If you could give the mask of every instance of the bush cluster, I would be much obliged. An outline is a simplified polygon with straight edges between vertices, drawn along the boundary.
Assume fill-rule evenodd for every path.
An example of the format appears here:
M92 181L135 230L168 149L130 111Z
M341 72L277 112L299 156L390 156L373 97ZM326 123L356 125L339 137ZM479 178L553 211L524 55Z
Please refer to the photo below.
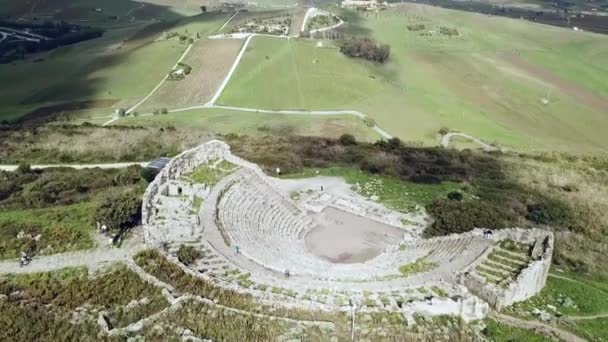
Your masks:
M426 209L435 221L428 229L427 235L432 236L465 232L477 227L498 228L531 225L549 225L559 228L571 229L574 221L571 209L559 201L538 192L515 183L506 176L503 163L497 154L481 152L449 150L436 147L414 147L405 145L398 139L381 140L373 144L363 143L349 144L350 139L347 135L336 140L323 138L290 136L254 138L246 137L233 137L233 152L262 165L270 171L279 166L285 174L299 172L306 168L318 168L334 166L348 167L376 174L394 177L409 182L428 184L438 184L445 181L460 182L472 196L465 197L460 193L451 193L444 198L435 199Z
M351 38L343 41L340 47L340 51L344 54L351 57L360 58L381 63L387 62L390 54L390 46L386 44L380 44L369 38Z
M31 170L24 172L27 167L22 165L19 172L0 172L0 209L21 209L40 208L59 205L67 205L81 202L87 200L93 195L110 187L117 186L128 186L136 184L140 181L140 167L136 165L124 169L116 170L105 170L99 169L77 170L69 168L59 168L40 170Z
M440 27L440 34L448 36L458 36L459 34L458 30L454 28L442 27L444 26Z
M127 190L128 191L117 192L113 192L105 196L95 211L94 218L96 221L106 225L111 229L116 229L123 231L136 225L141 220L141 205L142 201L141 196L137 191Z
M192 264L197 260L203 257L203 256L202 252L198 249L192 246L189 246L182 244L178 250L177 253L178 260L186 265L190 265Z
M425 29L425 25L423 24L415 24L411 25L407 25L407 29L410 31L420 31Z

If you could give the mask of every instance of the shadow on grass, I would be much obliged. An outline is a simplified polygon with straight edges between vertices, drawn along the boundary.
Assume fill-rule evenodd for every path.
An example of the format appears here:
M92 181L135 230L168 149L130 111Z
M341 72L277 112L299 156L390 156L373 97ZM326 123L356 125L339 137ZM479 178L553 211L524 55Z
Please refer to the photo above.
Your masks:
M121 17L117 17L114 1L107 5L114 13L107 13L103 20L91 22L81 21L77 15L70 17L70 22L79 25L101 26L106 30L103 37L61 48L46 53L29 55L24 61L0 67L12 74L9 78L13 80L14 96L0 97L4 108L0 107L0 120L12 121L19 124L47 122L74 110L107 109L109 116L112 112L112 106L125 98L115 94L104 78L99 76L102 70L110 70L125 63L129 59L134 60L133 55L152 44L165 32L171 31L174 27L204 21L214 20L227 13L204 13L187 17L173 11L171 7L139 2L129 0L120 2L120 9L131 9ZM146 68L145 60L132 66L136 68L140 65L141 69L133 72L134 77L145 76ZM93 8L80 7L82 17L88 17ZM65 72L57 70L57 67L65 68Z

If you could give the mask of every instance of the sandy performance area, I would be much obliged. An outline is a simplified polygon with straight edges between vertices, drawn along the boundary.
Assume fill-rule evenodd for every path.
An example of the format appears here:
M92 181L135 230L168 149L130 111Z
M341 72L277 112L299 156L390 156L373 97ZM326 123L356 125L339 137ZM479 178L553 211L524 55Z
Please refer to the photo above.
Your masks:
M399 228L382 223L327 206L321 213L310 215L317 225L305 237L306 246L311 253L326 260L336 263L361 263L373 258L382 253L387 246L399 243L404 232Z

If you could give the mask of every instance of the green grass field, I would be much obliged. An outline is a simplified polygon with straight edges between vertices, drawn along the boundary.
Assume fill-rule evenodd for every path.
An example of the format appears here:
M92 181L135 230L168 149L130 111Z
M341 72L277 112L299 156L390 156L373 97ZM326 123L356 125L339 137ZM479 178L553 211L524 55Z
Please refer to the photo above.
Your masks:
M561 315L556 319L559 327L573 332L592 341L605 341L608 331L608 316L608 284L605 280L589 278L581 275L565 273L553 273L559 277L565 277L565 279L549 276L545 287L540 294L506 309L506 313L517 315L527 319L534 319L530 312L535 308L547 311L553 315L557 315L548 306L553 305Z
M492 341L500 342L524 341L529 342L548 342L552 340L543 336L535 334L528 330L508 326L491 319L486 319L484 322L486 327L483 332L483 335Z
M208 14L185 18L169 22L153 24L136 23L125 27L107 30L103 37L78 44L67 46L32 56L26 60L10 64L0 64L0 71L6 84L12 84L0 93L0 120L14 120L33 110L50 104L67 103L82 100L116 100L112 108L103 108L91 109L84 112L92 117L112 114L114 108L127 107L134 104L154 88L170 70L187 47L175 38L168 40L156 40L165 32L176 32L193 36L197 33L205 35L217 30L230 14L224 14Z
M217 134L260 135L278 134L324 136L336 138L345 133L351 134L361 141L374 141L381 139L379 135L368 127L361 119L347 115L316 116L302 115L285 115L267 114L216 109L201 109L182 112L149 116L130 117L116 121L114 125L159 126L173 125L177 128L183 127L196 128Z
M368 35L391 46L390 62L383 66L342 56L337 49L316 47L313 41L287 40L258 37L254 39L219 102L227 105L277 109L357 109L373 117L380 126L405 140L415 140L436 145L436 132L443 126L468 133L486 141L525 150L605 151L608 140L604 132L608 127L605 114L608 110L608 87L604 81L608 76L608 60L600 58L608 50L608 37L600 35L534 24L530 22L448 10L420 5L406 4L364 18L347 9L338 13L349 22L343 29L350 33ZM407 24L425 24L425 31L435 31L433 36L421 36L419 31L408 31ZM460 36L449 38L437 33L442 26L458 29Z

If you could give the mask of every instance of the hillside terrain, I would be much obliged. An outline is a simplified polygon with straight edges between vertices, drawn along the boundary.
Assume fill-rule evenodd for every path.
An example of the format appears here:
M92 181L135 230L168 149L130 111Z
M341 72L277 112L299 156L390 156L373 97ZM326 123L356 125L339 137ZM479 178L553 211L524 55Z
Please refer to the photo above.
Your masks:
M353 341L606 341L608 313L608 134L608 33L606 1L452 1L364 3L276 0L243 1L147 0L0 0L0 243L0 341L74 340ZM524 281L542 265L546 267L529 282Z

